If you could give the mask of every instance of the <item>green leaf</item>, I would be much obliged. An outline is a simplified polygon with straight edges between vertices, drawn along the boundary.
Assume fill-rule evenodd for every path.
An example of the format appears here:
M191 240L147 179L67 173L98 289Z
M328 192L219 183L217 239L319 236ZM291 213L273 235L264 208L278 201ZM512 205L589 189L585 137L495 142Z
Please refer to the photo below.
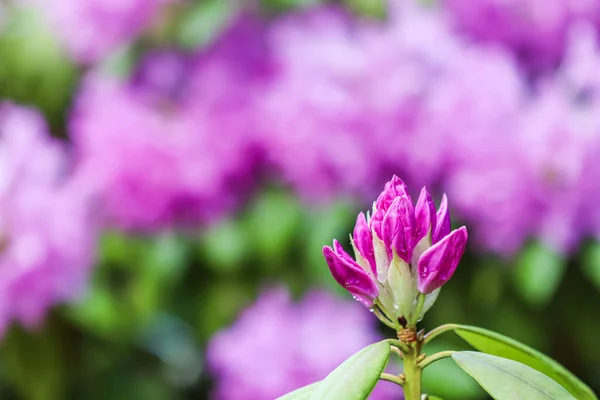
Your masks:
M472 377L496 400L513 399L544 400L575 399L572 395L556 382L542 373L530 367L515 361L483 353L468 351L453 353L452 358L461 368Z
M355 354L345 361L325 378L312 393L310 400L363 400L367 399L380 377L388 362L390 351L390 346L385 340L366 347Z
M579 400L592 400L597 398L590 388L564 367L549 357L538 351L515 340L495 332L490 331L482 328L464 325L457 325L455 332L462 338L477 350L493 355L502 357L522 363L548 376L561 385Z
M484 392L475 381L468 376L450 359L442 359L430 365L422 371L422 381L423 391L427 393L435 394L440 397L449 399L472 400L480 399L486 396ZM469 345L465 343L462 347L457 346L458 343L454 343L440 338L440 339L425 345L421 351L429 355L452 348L456 350L470 350Z
M520 256L515 272L515 280L516 288L525 300L534 305L539 306L543 305L549 301L556 291L563 277L566 265L565 259L551 249L539 243L534 243L527 248Z
M321 382L316 382L300 388L283 396L277 398L276 400L308 400L314 391Z

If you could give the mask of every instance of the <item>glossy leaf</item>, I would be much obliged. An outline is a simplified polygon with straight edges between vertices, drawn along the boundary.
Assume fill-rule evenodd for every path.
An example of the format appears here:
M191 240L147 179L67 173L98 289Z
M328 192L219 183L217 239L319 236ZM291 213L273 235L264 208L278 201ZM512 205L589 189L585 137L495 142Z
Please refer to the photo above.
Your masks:
M316 382L300 388L283 396L277 398L276 400L308 400L317 387L321 382Z
M515 340L495 332L487 330L482 328L464 325L457 325L455 332L462 338L477 350L489 354L502 357L522 363L546 375L561 385L579 400L592 400L597 398L590 388L564 367L549 357L538 351Z
M336 400L340 399L349 400L366 400L379 379L380 375L384 370L388 362L390 351L390 346L385 340L366 347L355 354L345 361L325 378L312 393L310 400Z
M452 357L459 366L479 383L482 388L497 400L521 399L536 400L568 400L575 399L567 390L553 380L542 373L526 365L512 360L478 352L466 351L453 353Z
M423 392L434 394L442 398L468 400L473 400L485 398L485 393L474 380L464 373L452 360L447 358L438 361L425 368L422 373L422 380ZM439 340L426 344L421 351L429 355L452 348L456 350L471 350L470 346L465 343L460 349L453 341L446 341L442 337Z

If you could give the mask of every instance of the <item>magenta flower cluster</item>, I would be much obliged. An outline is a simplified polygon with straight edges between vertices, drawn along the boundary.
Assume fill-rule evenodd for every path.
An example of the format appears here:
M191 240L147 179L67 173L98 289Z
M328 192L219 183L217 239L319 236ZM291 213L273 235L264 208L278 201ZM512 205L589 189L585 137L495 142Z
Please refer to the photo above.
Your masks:
M316 290L307 293L301 301L293 302L285 289L269 289L260 295L255 304L246 309L232 326L216 334L209 344L207 357L209 369L218 381L212 397L216 400L273 400L299 387L321 380L348 357L365 346L382 339L375 329L375 321L368 312L351 302L342 300L326 292ZM397 399L399 394L393 384L384 382L379 384L371 395L372 400ZM341 334L345 340L339 340Z
M124 82L98 75L90 75L83 86L71 119L71 128L80 175L84 177L101 201L107 223L123 229L150 232L173 228L191 228L214 221L233 209L251 186L257 154L255 118L251 105L254 101L256 81L260 81L264 72L252 53L241 55L231 46L242 41L253 47L254 27L251 21L239 20L210 50L190 56L168 51L149 54L129 82Z
M276 18L267 24L248 14L240 15L211 47L187 56L173 49L147 55L129 80L115 81L96 74L89 76L79 95L70 126L82 168L103 197L108 219L122 228L147 230L208 222L234 208L260 172L292 186L304 199L321 200L350 194L366 201L392 173L401 174L409 182L450 194L457 217L472 225L477 246L507 256L517 253L529 238L538 238L564 254L573 251L584 237L600 233L600 216L591 200L600 194L599 185L594 185L595 159L600 150L600 129L595 122L599 106L594 69L600 65L593 11L557 12L563 20L560 30L566 39L557 65L538 75L523 66L510 43L488 45L487 39L477 43L459 26L459 0L438 8L425 8L410 2L392 2L386 22L363 21L336 7L318 7ZM488 0L472 10L494 3ZM553 149L561 147L560 157Z
M424 187L415 206L408 194L407 186L395 175L374 203L372 216L366 216L360 213L351 239L356 261L346 253L338 241L334 240L334 247L324 246L323 252L333 277L359 301L368 308L378 307L391 322L403 318L408 321L416 321L433 305L441 288L452 276L465 250L467 238L466 228L462 227L451 232L451 227L447 201L444 197L437 213L432 198ZM417 307L419 295L426 295L420 309Z
M50 138L44 120L34 111L4 103L0 107L0 336L10 322L17 321L32 328L40 324L51 306L73 300L84 293L93 262L93 252L95 225L90 215L92 203L78 182L68 178L69 164L65 150L59 142Z
M510 49L522 61L525 68L535 72L554 67L561 59L567 45L569 31L574 24L585 23L600 27L600 4L596 1L581 1L559 0L548 2L541 0L485 0L474 2L467 0L443 0L442 4L454 18L458 27L477 41L500 44Z

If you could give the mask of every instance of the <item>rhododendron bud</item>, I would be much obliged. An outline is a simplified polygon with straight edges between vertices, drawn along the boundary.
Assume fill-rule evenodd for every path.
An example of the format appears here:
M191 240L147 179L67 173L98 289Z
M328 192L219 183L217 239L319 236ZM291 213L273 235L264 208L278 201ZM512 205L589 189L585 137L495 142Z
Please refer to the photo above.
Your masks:
M467 232L465 227L461 227L448 235L424 252L419 259L418 264L418 288L421 293L430 293L440 287L450 279L454 272L465 250L467 238Z
M352 239L356 261L351 258L336 240L333 248L325 246L323 251L330 269L336 281L349 291L364 305L377 311L378 316L390 325L397 326L407 321L414 324L433 305L439 293L439 289L451 278L465 250L467 235L465 226L451 232L447 200L444 194L438 213L427 189L423 188L415 206L412 201L402 180L394 176L374 203L372 217L365 217L364 213L359 214Z
M343 249L337 240L334 240L334 248L326 246L323 248L323 252L333 276L337 282L354 295L355 298L367 307L371 307L375 298L378 296L378 288L374 278L349 256Z

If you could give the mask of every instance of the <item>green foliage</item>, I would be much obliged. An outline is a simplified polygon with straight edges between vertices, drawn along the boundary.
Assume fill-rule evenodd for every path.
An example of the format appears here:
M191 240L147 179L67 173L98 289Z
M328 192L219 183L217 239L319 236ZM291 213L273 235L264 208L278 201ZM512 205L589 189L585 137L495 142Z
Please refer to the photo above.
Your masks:
M234 2L218 0L207 0L209 1L193 2L183 6L185 7L181 14L181 20L177 30L178 42L183 48L192 49L203 46L211 42L226 25L235 11Z
M461 400L478 399L482 398L485 394L477 384L471 379L451 360L447 359L443 359L432 364L423 370L423 392L437 395L447 400ZM423 352L429 355L445 350L449 348L457 349L457 346L441 339L424 346Z
M384 0L345 0L349 8L356 12L358 14L380 19L386 17L386 12L387 2Z
M2 345L2 363L6 372L6 377L14 386L21 397L33 400L50 400L63 398L65 394L68 376L68 360L62 355L69 343L68 338L69 332L57 322L52 321L41 332L26 332L19 328L13 328L3 340Z
M385 340L366 347L355 354L345 361L325 378L312 393L309 400L335 400L339 399L352 400L365 400L374 388L386 366L390 355L390 345Z
M493 355L502 357L522 363L548 376L568 390L574 396L580 400L592 400L597 398L591 390L579 379L560 364L538 351L531 348L515 340L494 332L481 328L463 325L457 327L454 331L462 338L477 350Z
M540 372L518 362L495 356L477 352L465 351L452 354L453 360L467 373L471 376L496 400L507 400L521 398L531 400L563 400L576 399L560 385Z
M593 284L600 290L600 243L591 243L586 249L583 254L581 267L583 271Z
M18 103L37 107L44 112L51 124L54 131L58 132L63 128L65 121L63 115L69 102L77 80L77 70L70 62L56 41L49 27L44 24L42 17L34 12L24 9L16 9L11 13L4 28L0 30L0 98L9 98Z
M309 400L316 389L321 382L316 382L311 384L310 384L287 394L278 398L277 400Z
M525 249L518 261L515 271L515 286L523 298L533 305L540 306L548 302L553 296L561 282L566 268L566 261L561 256L551 249L539 243L533 243Z

